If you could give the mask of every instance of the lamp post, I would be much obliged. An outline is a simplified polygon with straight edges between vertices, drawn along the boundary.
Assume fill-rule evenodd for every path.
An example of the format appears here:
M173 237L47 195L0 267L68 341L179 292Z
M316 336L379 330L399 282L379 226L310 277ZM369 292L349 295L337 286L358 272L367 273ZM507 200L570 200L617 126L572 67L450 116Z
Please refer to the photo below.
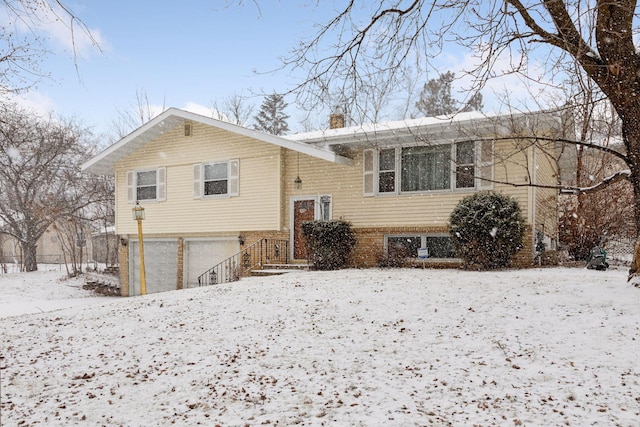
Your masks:
M137 221L138 233L139 248L140 268L140 289L141 295L146 295L146 283L145 272L144 253L144 249L142 227L142 222L145 218L145 209L136 200L136 206L132 209L133 215L133 219Z

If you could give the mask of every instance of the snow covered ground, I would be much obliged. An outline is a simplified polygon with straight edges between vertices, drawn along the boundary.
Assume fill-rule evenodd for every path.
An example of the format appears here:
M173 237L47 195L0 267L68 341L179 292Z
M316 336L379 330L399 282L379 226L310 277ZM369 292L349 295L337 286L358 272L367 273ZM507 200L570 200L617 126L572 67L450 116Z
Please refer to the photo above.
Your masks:
M625 270L601 272L575 268L551 268L478 273L453 270L346 270L331 272L303 272L264 278L251 278L232 284L124 299L87 296L78 283L55 280L62 272L0 275L0 327L1 425L212 426L450 426L493 425L504 426L640 426L640 290L627 284ZM19 316L18 307L39 307ZM47 312L42 311L74 304L78 305Z

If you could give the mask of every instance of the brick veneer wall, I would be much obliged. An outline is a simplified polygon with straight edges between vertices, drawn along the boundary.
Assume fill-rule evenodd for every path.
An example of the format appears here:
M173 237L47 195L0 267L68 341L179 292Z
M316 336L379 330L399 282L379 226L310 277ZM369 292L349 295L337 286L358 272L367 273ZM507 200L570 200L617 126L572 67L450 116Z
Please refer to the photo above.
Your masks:
M128 244L125 246L121 244L118 245L119 271L119 275L121 291L121 296L125 297L129 296L129 256L128 258L129 250L128 246L129 240L124 240Z
M354 251L350 260L350 266L357 268L368 268L378 266L384 257L384 236L388 234L413 234L448 233L448 227L444 226L437 226L435 227L390 227L368 228L354 228L354 230L357 241ZM513 262L513 267L522 268L531 267L533 258L532 235L531 226L527 226L523 240L524 244L524 248L516 253ZM427 260L424 265L431 268L452 267L457 267L462 263L453 261L436 262ZM416 261L416 266L421 266L424 264L420 261Z

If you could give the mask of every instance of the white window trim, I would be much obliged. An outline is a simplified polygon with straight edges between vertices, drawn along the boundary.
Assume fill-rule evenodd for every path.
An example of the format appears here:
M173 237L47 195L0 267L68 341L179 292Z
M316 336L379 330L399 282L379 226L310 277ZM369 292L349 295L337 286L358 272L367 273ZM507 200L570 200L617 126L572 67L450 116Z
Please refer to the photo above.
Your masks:
M436 232L430 233L431 232L422 233L416 232L418 233L400 233L384 234L384 253L388 255L388 239L391 238L414 237L421 237L421 242L420 247L422 248L427 247L426 243L427 237L445 237L452 238L449 234L440 232ZM428 262L446 262L459 261L462 259L457 257L445 258L435 258L429 257L425 260ZM418 260L418 255L416 252L415 256L407 258L409 260Z
M474 148L475 162L474 166L475 182L474 187L470 187L456 188L456 163L455 159L457 154L456 145L458 143L470 141L469 139L459 141L445 142L433 145L449 145L451 150L450 184L448 189L432 190L402 191L401 188L402 183L400 174L402 163L402 149L423 146L420 144L372 149L365 149L363 152L363 195L380 197L404 195L431 194L488 190L493 188L493 141L489 140L473 140L475 144ZM379 155L380 151L386 149L395 149L395 192L379 192L379 178L380 174L379 163ZM485 144L490 144L489 148L491 158L489 162L482 162L482 150ZM373 170L366 170L366 156L372 156ZM371 178L373 186L373 192L366 192L366 180ZM488 166L488 171L491 176L486 177L482 177L483 169Z
M149 168L127 171L126 179L127 189L127 202L130 204L134 204L137 202L143 203L154 202L159 202L166 201L166 167L160 167L156 168ZM137 174L143 172L149 172L154 170L156 173L156 198L152 199L147 199L137 200Z
M320 194L305 196L294 196L290 198L289 217L290 229L289 248L291 259L293 259L294 253L294 236L295 232L294 215L295 215L294 208L296 201L313 200L314 202L314 221L325 219L330 221L333 217L333 196L330 194ZM329 208L329 218L322 218L323 205L323 198L328 198Z
M227 198L239 196L239 159L233 159L231 160L219 160L193 164L193 199L208 199ZM204 192L205 183L204 174L204 169L205 165L213 165L216 164L226 164L227 168L227 192L224 194L219 194L205 195Z

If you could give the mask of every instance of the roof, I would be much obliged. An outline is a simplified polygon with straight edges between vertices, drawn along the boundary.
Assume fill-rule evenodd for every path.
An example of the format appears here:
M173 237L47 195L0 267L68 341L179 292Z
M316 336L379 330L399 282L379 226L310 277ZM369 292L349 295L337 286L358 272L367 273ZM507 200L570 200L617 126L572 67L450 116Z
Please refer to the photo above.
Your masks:
M477 136L487 132L507 135L511 131L511 127L515 122L536 120L559 120L559 112L547 111L540 112L493 115L476 112L459 113L451 116L424 117L415 119L366 124L357 126L309 132L285 136L293 140L303 142L328 149L335 149L342 145L356 146L361 145L377 146L394 145L405 143L415 143L416 139L449 140L459 140L466 137Z
M165 111L131 133L110 146L82 165L82 170L90 173L102 175L114 175L114 164L159 137L166 132L187 121L200 123L275 145L338 164L351 164L351 160L327 149L320 148L290 139L253 130L233 124L175 108L170 108Z

